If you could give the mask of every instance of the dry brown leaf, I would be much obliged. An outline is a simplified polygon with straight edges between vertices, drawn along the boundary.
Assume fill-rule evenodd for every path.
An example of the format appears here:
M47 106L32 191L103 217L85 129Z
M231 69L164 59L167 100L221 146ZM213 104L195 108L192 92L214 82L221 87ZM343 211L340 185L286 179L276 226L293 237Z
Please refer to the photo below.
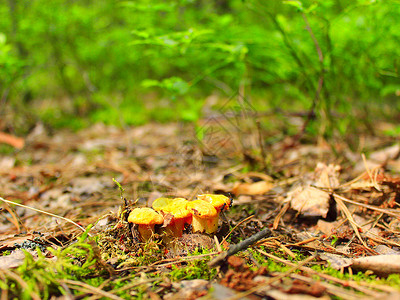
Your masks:
M179 282L175 283L173 283L173 287L179 292L175 293L170 293L164 296L164 299L194 299L199 297L200 296L205 296L210 288L210 284L209 281L201 279L196 279L192 280L183 280Z
M400 145L398 144L394 144L394 145L381 149L370 154L369 159L375 162L379 163L383 163L388 160L393 159L399 154L400 150Z
M335 165L331 164L327 165L323 163L319 162L318 163L315 169L315 186L326 188L335 188L339 186L339 172L341 168L339 165Z
M352 262L352 259L344 257L340 255L326 252L324 253L319 254L320 259L324 260L329 262L329 266L335 269L342 269L340 268L351 266Z
M10 145L14 147L14 148L21 149L24 147L25 142L23 138L21 138L8 134L1 132L0 133L0 143L5 143Z
M378 245L374 250L381 255L400 255L400 251L395 250L385 245Z
M259 182L251 183L236 183L232 190L232 193L237 196L242 194L247 195L260 195L264 194L270 190L274 187L274 184L270 182L264 181L257 181Z
M23 264L25 258L25 254L22 250L18 249L16 250L11 252L11 254L3 256L0 256L0 269L5 269L14 268L19 266ZM26 250L29 252L35 257L37 257L37 253L34 251L30 251Z
M328 222L321 219L317 221L317 224L316 229L322 232L323 234L330 235L334 232L335 229L339 227L342 222L343 221Z
M286 200L291 203L291 207L301 213L302 215L311 217L312 216L321 216L325 218L329 210L329 205L330 195L326 192L310 186L305 187L297 187L292 191L288 193Z
M368 159L365 161L360 160L355 166L354 168L354 172L360 173L366 169L367 168L371 170L372 170L381 166L386 163L391 162L389 161L394 160L400 151L400 144L396 144L389 147L378 150L370 154ZM396 163L393 164L396 165Z

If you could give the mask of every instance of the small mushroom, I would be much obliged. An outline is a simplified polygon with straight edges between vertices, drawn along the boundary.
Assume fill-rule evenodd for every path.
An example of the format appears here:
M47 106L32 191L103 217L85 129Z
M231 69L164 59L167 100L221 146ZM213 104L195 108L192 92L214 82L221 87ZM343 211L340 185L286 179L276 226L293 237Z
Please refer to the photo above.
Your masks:
M218 215L223 210L229 210L229 209L232 204L232 200L224 195L218 194L202 194L204 195L199 195L198 194L197 199L205 201L211 203L217 211Z
M177 198L173 199L169 198L159 198L154 201L152 205L155 210L161 212L164 216L164 221L165 227L163 230L165 234L163 240L167 243L171 241L170 237L180 237L182 236L185 223L191 224L192 219L191 211L186 208L188 201L183 198Z
M152 204L153 209L157 211L161 211L169 204L175 200L171 198L168 198L162 197L154 200Z
M217 210L209 203L205 201L201 200L196 200L188 203L187 207L192 213L193 218L192 219L192 224L193 232L205 232L209 234L216 232L218 228L218 217Z
M163 224L164 219L163 216L151 208L144 207L142 208L136 208L129 213L128 222L133 223L138 225L138 230L141 237L144 242L148 242L154 233L154 226L157 224Z
M181 237L183 233L185 223L191 224L192 220L192 215L191 211L186 207L189 201L183 198L176 198L165 207L162 210L164 213L171 214L172 218L170 222L166 228L167 232L171 233L175 237Z

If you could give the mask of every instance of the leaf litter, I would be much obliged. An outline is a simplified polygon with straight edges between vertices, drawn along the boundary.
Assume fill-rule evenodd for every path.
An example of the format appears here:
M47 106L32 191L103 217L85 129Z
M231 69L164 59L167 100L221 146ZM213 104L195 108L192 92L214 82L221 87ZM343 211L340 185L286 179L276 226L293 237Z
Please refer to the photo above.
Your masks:
M316 145L291 141L276 129L272 132L257 132L261 127L250 126L248 120L238 131L238 124L222 118L205 120L202 124L202 138L196 137L196 128L187 124L149 124L135 128L119 129L98 124L77 133L60 131L50 134L39 124L26 139L23 150L1 157L0 196L3 200L0 215L1 282L13 283L4 295L15 296L13 289L27 284L21 273L26 259L50 265L55 261L72 258L74 265L88 268L87 274L71 278L55 278L53 284L58 287L49 292L42 286L29 290L33 296L59 296L63 293L78 294L82 297L145 297L153 299L183 297L187 299L206 297L213 299L250 299L268 297L274 299L307 297L357 299L368 297L390 298L400 296L395 274L399 274L400 233L399 194L400 178L395 175L399 170L398 144L388 137L366 137L368 147L354 152L343 143L334 154L327 143ZM149 243L142 243L126 218L134 207L150 207L154 199L161 197L181 197L191 200L204 193L223 194L234 198L233 207L221 215L216 235L193 234L189 225L172 249L158 239L158 231ZM79 242L85 227L91 236L86 244ZM75 246L75 251L61 256L53 252ZM258 143L260 136L275 135L273 141L267 138L262 146ZM96 285L89 279L100 274L104 282ZM44 254L28 254L37 247ZM91 257L78 249L90 249Z

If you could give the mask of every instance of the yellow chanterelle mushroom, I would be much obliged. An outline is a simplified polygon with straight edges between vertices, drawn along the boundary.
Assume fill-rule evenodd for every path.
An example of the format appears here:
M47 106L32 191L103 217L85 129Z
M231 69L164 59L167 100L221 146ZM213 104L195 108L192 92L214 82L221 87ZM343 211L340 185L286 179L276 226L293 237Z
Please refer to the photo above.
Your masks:
M218 217L217 210L209 203L205 201L201 200L196 200L188 203L187 207L192 213L193 218L192 219L192 224L193 232L205 232L209 234L217 231L218 227Z
M147 242L151 238L154 233L154 228L156 224L163 224L164 220L163 216L151 208L144 207L142 208L136 208L131 211L128 218L128 222L138 225L138 230L141 237L144 242Z

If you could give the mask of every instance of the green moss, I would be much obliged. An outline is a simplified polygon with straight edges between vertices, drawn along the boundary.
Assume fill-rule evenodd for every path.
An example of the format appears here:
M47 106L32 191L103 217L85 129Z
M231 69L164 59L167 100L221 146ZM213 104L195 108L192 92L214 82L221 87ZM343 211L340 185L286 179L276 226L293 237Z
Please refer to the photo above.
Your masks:
M168 275L171 280L174 281L184 280L199 279L211 280L215 278L217 274L217 270L214 268L209 268L207 264L211 257L203 257L202 259L185 261L180 264L182 265L172 265L172 271ZM201 251L196 251L192 253L187 256L188 258L202 254L210 253L210 250L206 249L202 249Z
M173 281L187 280L196 279L202 279L209 280L214 279L217 274L216 268L210 269L207 264L207 260L196 260L187 263L189 264L185 266L179 266L173 265L172 270L169 274L170 279Z
M88 276L99 275L105 271L97 265L98 259L95 249L91 243L87 238L87 233L83 233L77 242L63 249L57 249L47 248L55 256L55 260L50 260L37 248L38 257L34 258L29 252L25 251L25 259L22 265L15 270L14 275L6 274L0 278L0 285L7 290L10 297L17 297L23 299L29 299L35 294L44 299L48 299L53 295L61 295L67 293L61 283L64 279L79 280Z
M12 146L5 144L1 144L0 142L0 154L3 155L9 155L14 153L15 151L15 150Z

